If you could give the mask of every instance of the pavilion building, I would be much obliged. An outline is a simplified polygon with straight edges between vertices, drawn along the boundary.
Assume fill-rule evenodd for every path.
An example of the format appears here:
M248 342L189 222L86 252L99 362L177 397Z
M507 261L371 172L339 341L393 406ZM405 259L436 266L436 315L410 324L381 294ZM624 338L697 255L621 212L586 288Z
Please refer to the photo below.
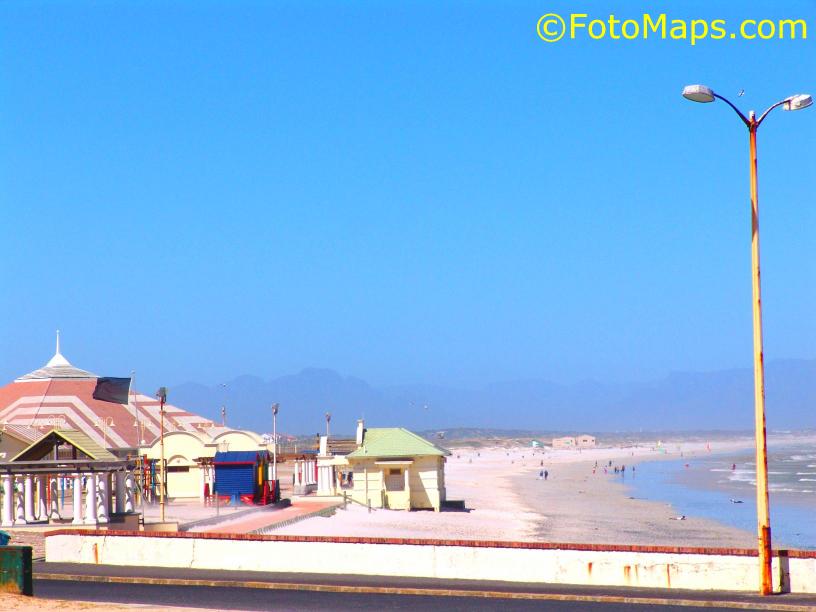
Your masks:
M8 458L48 431L54 429L79 431L99 446L120 457L135 455L140 447L150 446L160 436L160 404L158 399L131 390L126 405L97 400L93 398L98 376L73 365L61 354L58 334L55 354L44 366L20 377L0 389L0 452L6 451ZM166 403L164 409L164 432L187 432L195 435L216 426L214 421ZM2 449L2 441L8 437L9 450Z

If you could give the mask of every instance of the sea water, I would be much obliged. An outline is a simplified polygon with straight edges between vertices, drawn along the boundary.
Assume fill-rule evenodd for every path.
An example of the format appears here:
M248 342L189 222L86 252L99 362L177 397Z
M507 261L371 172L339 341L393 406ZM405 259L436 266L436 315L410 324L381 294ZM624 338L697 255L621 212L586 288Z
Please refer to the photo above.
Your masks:
M707 518L756 534L756 469L753 451L725 454L710 454L700 453L675 460L644 462L638 465L633 477L631 473L626 475L625 483L631 487L633 497L670 502L679 514ZM812 445L769 446L768 466L773 547L816 549L816 447Z

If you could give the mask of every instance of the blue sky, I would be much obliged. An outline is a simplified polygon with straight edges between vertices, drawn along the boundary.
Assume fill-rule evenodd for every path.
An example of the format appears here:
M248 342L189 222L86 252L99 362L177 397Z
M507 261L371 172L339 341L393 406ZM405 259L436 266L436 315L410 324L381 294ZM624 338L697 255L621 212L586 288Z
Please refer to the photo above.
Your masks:
M679 96L683 84L701 81L757 110L793 93L816 92L816 2L359 2L4 2L0 7L0 248L3 294L0 300L0 378L5 381L42 364L52 353L54 329L62 328L64 353L77 365L112 376L136 369L143 388L192 380L213 383L247 372L270 378L310 366L328 367L380 384L423 382L468 386L515 378L645 380L676 370L707 370L751 365L749 216L746 131L725 104L695 105ZM816 261L812 249L816 215L816 109L776 114L760 129L760 183L766 358L816 357ZM647 10L681 18L806 18L811 29L807 41L588 41L541 42L534 31L542 13L578 11L635 18Z

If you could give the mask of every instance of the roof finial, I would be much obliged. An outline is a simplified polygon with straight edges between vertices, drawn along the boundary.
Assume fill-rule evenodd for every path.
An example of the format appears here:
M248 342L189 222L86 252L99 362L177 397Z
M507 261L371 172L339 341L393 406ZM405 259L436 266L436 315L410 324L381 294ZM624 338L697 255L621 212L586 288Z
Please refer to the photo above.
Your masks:
M56 331L56 349L55 353L56 355L60 354L60 331L58 328Z

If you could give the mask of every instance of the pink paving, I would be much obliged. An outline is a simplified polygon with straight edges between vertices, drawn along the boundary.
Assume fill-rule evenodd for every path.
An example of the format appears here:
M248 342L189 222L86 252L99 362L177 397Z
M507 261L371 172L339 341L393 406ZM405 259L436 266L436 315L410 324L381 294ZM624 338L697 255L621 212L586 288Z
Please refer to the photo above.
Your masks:
M324 509L337 506L338 502L308 502L306 503L297 503L285 508L267 513L258 513L242 519L238 518L225 524L206 528L206 532L213 533L248 533L286 521L307 516Z

